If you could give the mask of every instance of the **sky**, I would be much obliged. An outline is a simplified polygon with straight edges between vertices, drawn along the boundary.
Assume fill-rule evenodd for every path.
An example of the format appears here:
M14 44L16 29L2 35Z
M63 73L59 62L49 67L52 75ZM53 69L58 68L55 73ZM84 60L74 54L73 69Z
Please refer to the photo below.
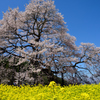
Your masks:
M84 43L90 42L88 43L93 43L97 46L100 46L100 0L55 0L56 9L57 7L63 16L64 14L64 21L68 23L67 24L69 31L68 33L76 37L76 45L80 45L81 42L86 42Z
M71 35L76 37L76 42L75 42L77 46L79 46L81 42L88 43L93 43L98 47L100 47L100 0L54 0L54 3L56 7L56 9L59 9L59 12L63 15L65 23L66 22L67 22L66 25L69 30L68 33ZM29 3L30 0L1 0L0 3L0 18L1 20L3 16L2 12L6 12L8 9L8 7L11 7L13 9L17 7L19 7L20 11L24 11L25 9L25 5Z

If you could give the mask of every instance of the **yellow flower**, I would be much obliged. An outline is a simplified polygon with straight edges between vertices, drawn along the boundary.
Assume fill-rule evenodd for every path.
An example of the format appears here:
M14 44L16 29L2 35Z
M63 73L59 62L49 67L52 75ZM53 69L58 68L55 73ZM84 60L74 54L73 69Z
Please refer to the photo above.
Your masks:
M60 91L63 92L65 91L65 88L61 88Z
M54 95L53 100L57 100L57 96L55 96Z
M52 87L56 86L56 83L54 81L51 81L49 85L49 87L51 87L54 86Z
M81 93L81 98L87 100L91 99L90 98L89 94L85 93Z

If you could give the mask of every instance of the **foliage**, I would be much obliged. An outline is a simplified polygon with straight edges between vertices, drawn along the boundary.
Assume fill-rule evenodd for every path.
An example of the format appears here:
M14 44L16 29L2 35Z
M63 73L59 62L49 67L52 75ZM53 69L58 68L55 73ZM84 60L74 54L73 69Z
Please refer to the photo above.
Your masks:
M10 86L1 84L0 87L0 99L3 100L10 100L8 99L13 100L99 100L100 96L99 94L100 92L100 84L96 85L93 84L89 85L81 85L83 84L79 85L67 86L62 87L59 85L58 85L53 81L47 86L42 86L40 83L38 86L34 86L36 85L30 87L29 85L17 87L15 86Z
M42 77L45 85L48 84L49 84L49 80L48 80L47 76L44 76Z

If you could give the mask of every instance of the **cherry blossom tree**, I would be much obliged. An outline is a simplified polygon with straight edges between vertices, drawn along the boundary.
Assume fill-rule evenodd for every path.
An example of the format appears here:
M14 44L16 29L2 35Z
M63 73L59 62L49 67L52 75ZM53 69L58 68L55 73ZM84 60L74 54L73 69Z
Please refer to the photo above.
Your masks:
M31 71L44 68L49 70L49 73L57 74L61 74L62 78L62 86L64 83L64 77L67 73L70 79L71 77L77 81L78 81L78 77L82 82L82 76L85 76L77 69L84 69L86 70L93 75L94 74L90 71L92 67L93 66L97 66L100 62L100 48L95 46L94 44L88 43L82 43L78 48L75 44L75 42L76 38L67 33L68 29L67 30L66 24L63 17L59 11L55 8L54 1L50 0L31 0L29 4L25 6L25 11L19 11L19 8L11 9L10 7L7 12L4 13L3 18L0 22L0 55L4 57L14 56L9 59L10 63L13 63L14 66L17 66L26 61L28 61L29 62ZM17 64L13 62L16 56L19 60ZM84 64L83 68L82 66L81 68L80 64Z
M80 43L82 44L78 47L77 47L74 45L76 44L72 45L72 49L70 45L69 48L68 45L70 42L71 44L75 43L75 38L69 38L71 39L71 43L70 40L68 40L68 43L66 42L67 40L66 38L64 41L65 35L62 40L64 40L60 42L64 49L63 50L62 52L61 50L61 54L57 56L57 54L55 55L53 55L52 60L53 58L53 63L51 65L55 64L54 65L54 67L53 67L55 71L54 73L61 73L62 78L62 82L64 85L64 74L67 74L68 79L66 80L70 79L72 83L78 83L84 82L90 84L88 83L92 83L88 81L88 78L87 73L92 75L92 77L97 78L94 76L98 75L97 76L99 75L93 73L97 73L97 68L99 68L100 60L100 47L96 47L94 44L88 43ZM96 83L95 79L92 78L92 80ZM74 39L74 42L72 42L72 39ZM80 71L83 70L85 71ZM67 43L67 45L65 44ZM73 82L72 81L73 79Z
M49 42L50 41L49 39L47 40L45 37L51 34L60 34L61 32L61 31L65 33L67 30L66 26L65 28L65 23L61 14L55 9L54 2L50 0L45 1L43 0L32 0L26 7L25 12L20 12L19 13L18 8L13 9L13 11L10 7L9 9L10 10L3 14L5 15L4 16L3 18L0 22L1 28L0 26L1 38L2 36L5 40L4 47L6 47L4 50L1 46L1 50L3 49L5 52L14 56L18 56L21 58L25 58L22 62L26 60L26 58L28 59L32 58L32 61L37 59L39 58L38 56L44 52L46 52L48 48L54 46L54 45ZM58 51L62 49L62 48L55 45L55 48ZM28 49L26 48L29 47ZM21 55L20 53L21 51ZM32 57L33 55L33 59Z
M95 74L97 70L98 67L99 69L100 59L100 47L96 47L94 44L88 43L81 43L80 47L79 45L79 49L78 53L80 53L78 57L77 56L77 61L73 63L71 60L71 66L74 70L74 77L77 77L79 80L89 84L90 83L92 83L88 81L89 77L88 79L88 74L93 75L91 76L95 78L91 78L93 79L91 80L95 82L93 83L96 83L95 79L96 79ZM81 71L82 70L84 71Z
M32 0L26 7L25 12L19 12L19 9L17 8L13 9L9 8L9 9L4 15L2 20L0 20L0 37L2 42L0 48L0 53L3 54L5 53L6 57L7 56L11 55L19 57L20 60L19 61L17 65L18 65L27 60L36 67L40 67L40 63L42 66L44 63L48 64L44 61L46 60L45 55L46 54L52 55L50 54L49 49L53 47L53 51L56 52L63 50L63 48L59 46L60 45L54 43L54 39L52 43L49 41L52 41L52 38L49 38L49 35L59 35L62 31L62 33L66 33L67 29L65 25L65 23L62 16L55 7L54 2L51 0Z

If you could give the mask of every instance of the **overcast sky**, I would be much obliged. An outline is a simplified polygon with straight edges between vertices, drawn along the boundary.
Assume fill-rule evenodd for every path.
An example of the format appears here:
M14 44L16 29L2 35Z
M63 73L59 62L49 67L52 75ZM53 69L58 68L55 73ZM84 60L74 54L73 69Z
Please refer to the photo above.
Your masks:
M68 33L76 37L77 41L76 39L76 45L79 46L81 42L86 42L93 43L97 46L99 47L100 45L100 0L54 0L55 2L56 8L60 10L59 11L63 16L64 14L64 21L67 22L68 29L69 29ZM8 9L8 7L14 8L19 7L20 11L24 11L25 9L25 5L29 3L30 0L1 0L0 3L0 18L1 20L3 16L2 12L6 12Z

